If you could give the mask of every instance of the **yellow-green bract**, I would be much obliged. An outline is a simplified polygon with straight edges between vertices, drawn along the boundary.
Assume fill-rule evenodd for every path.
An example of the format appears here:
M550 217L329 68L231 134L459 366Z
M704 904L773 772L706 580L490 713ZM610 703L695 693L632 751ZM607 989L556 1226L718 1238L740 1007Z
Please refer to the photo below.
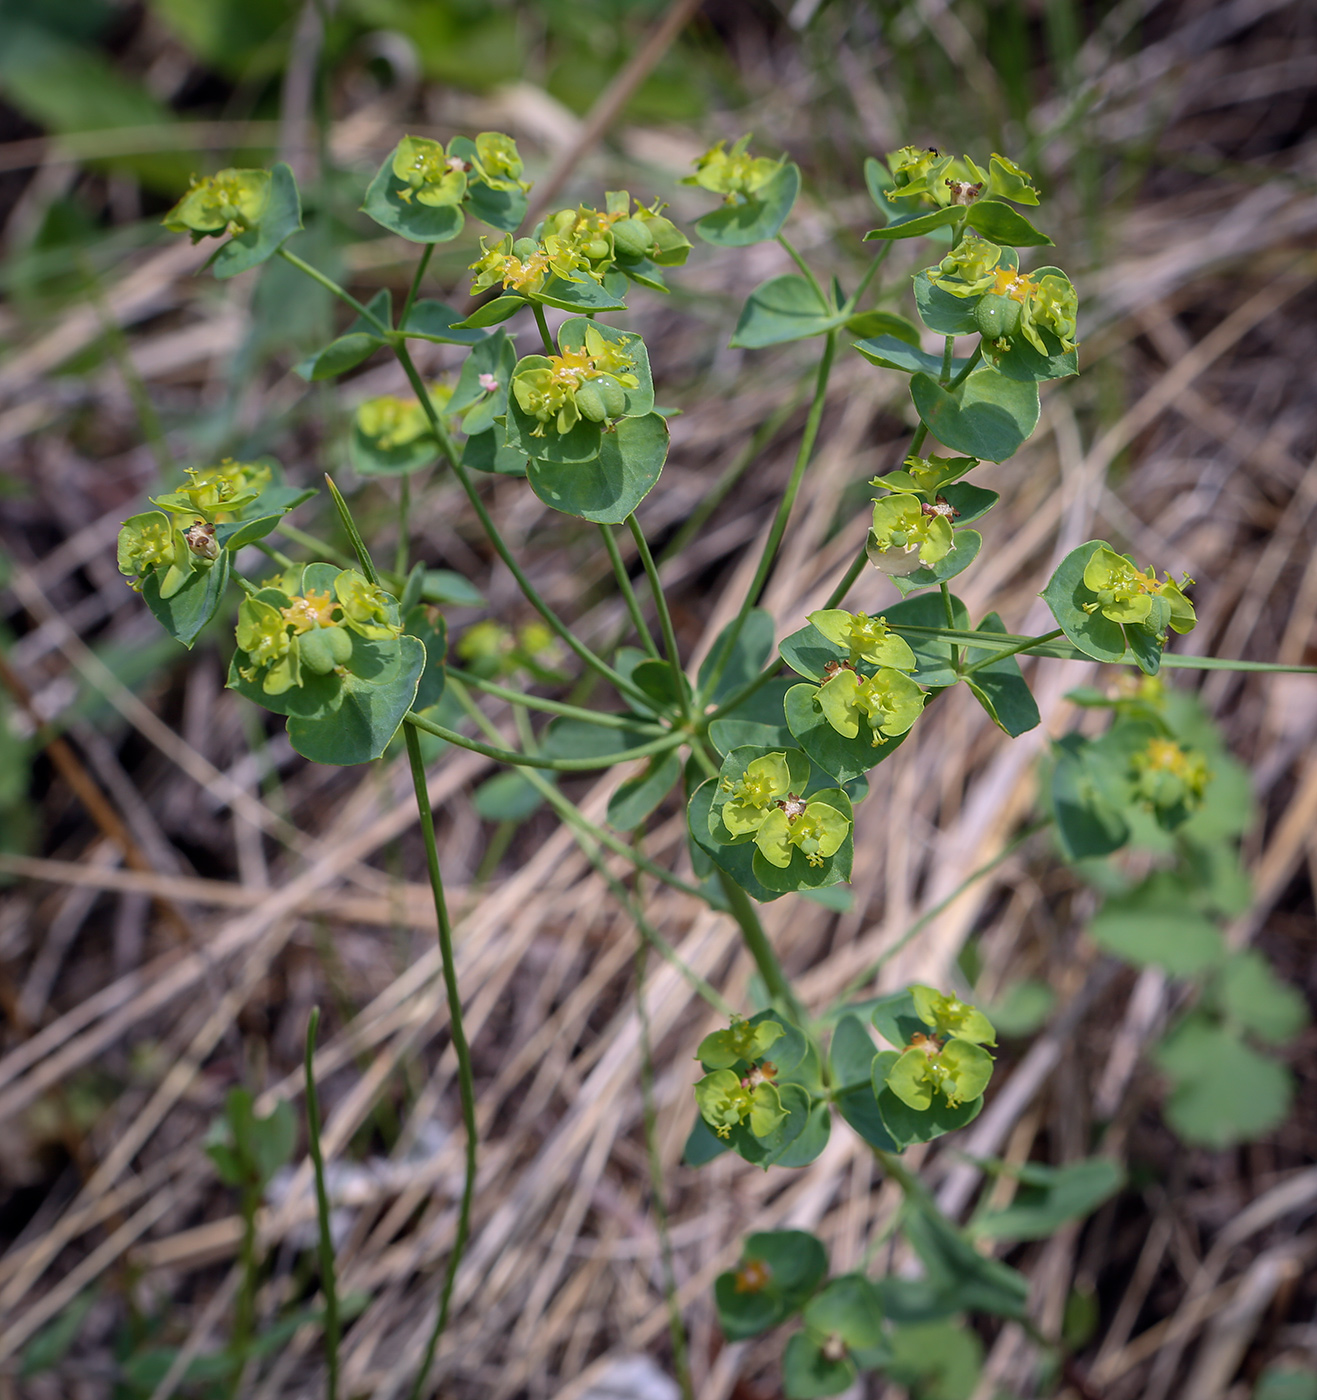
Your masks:
M895 575L908 574L920 567L936 564L950 552L954 543L951 524L940 514L925 515L921 501L912 495L894 494L875 501L868 551L870 562L882 572Z
M877 746L884 737L893 738L908 731L921 712L926 701L926 694L903 673L891 667L880 668L872 677L864 678L851 669L843 667L821 686L815 700L830 726L846 738L858 738L861 714L867 719L872 735L872 745Z
M1082 605L1085 612L1100 611L1104 617L1121 624L1143 624L1159 635L1168 625L1178 633L1188 633L1196 624L1196 616L1192 605L1180 588L1168 575L1164 581L1157 581L1155 569L1140 571L1129 558L1104 547L1094 552L1083 571L1083 584L1097 596L1095 602Z
M190 232L195 240L201 237L238 233L253 227L258 223L268 200L272 178L270 172L262 170L227 168L210 177L194 178L190 189L162 220L163 226L173 232Z
M873 665L908 671L916 669L917 661L908 643L902 638L888 631L885 617L872 617L864 613L853 614L841 609L819 610L808 615L808 621L832 643L848 650L851 663L866 662Z

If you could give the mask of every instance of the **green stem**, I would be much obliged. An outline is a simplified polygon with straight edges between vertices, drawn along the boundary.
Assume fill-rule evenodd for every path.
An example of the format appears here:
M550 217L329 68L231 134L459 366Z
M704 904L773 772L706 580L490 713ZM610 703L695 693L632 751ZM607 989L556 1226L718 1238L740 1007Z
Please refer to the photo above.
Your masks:
M240 1194L243 1231L239 1259L241 1282L235 1308L234 1326L230 1344L234 1371L229 1394L231 1400L237 1400L241 1394L251 1341L257 1286L256 1235L256 1216L259 1204L260 1189L245 1180ZM244 1162L244 1173L252 1169Z
M752 957L770 995L790 1016L797 1026L804 1028L807 1022L804 1010L794 993L764 930L750 898L734 879L719 869L718 876L728 901L729 910L740 927L744 943Z
M345 501L331 477L326 472L325 480L348 536L366 577L373 586L380 587L381 581L376 566Z
M627 515L626 523L636 544L657 612L668 661L672 669L680 700L682 715L689 721L692 715L690 689L689 683L681 665L680 653L669 609L657 568L642 529L634 513Z
M659 659L660 653L641 611L627 570L609 526L601 523L598 527L610 559L624 601L643 648L655 659Z
M405 345L397 342L393 347L445 456L477 515L490 542L526 598L560 639L588 666L607 679L621 693L634 702L647 706L651 703L646 695L580 641L542 598L513 557L461 462L451 438L435 408L425 385Z
M295 567L295 562L287 555L270 545L264 540L252 541L255 547L273 561L279 564L282 569L289 569Z
M666 752L686 742L688 737L681 733L671 732L646 744L613 753L578 759L547 759L504 748L487 745L439 724L409 710L404 717L405 723L453 744L509 765L567 772L583 772L609 768L617 763L649 757Z
M978 344L967 360L965 364L946 387L951 391L960 386L982 359L982 341Z
M641 1078L644 1134L652 1187L653 1208L660 1245L664 1292L668 1313L674 1364L683 1400L695 1400L688 1354L688 1342L678 1300L668 1216L665 1202L662 1166L658 1143L651 1033L645 997L645 968L647 949L642 941L636 952L637 1007L641 1050Z
M400 315L398 319L398 326L400 330L405 327L409 315L417 297L424 276L436 245L431 243L425 245L422 255L419 261Z
M1024 652L1033 647L1055 640L1064 635L1063 629L1058 628L1034 638L1026 639L1018 644L993 653L981 660L966 666L960 673L962 677L970 675L977 671L1002 659Z
M728 630L717 657L713 662L705 688L707 694L713 693L734 651L749 612L757 602L771 570L803 477L811 457L820 425L836 347L836 330L827 334L817 374L815 392L792 473L763 549L754 578L738 613Z
M404 473L401 480L398 515L398 536L395 551L394 570L400 576L405 576L408 570L409 556L409 521L411 501L410 478L409 474Z
M539 791L575 833L583 833L593 842L629 860L636 866L673 888L697 898L706 903L710 902L705 892L687 883L639 853L611 833L595 825L553 784L544 779L535 769L545 764L535 756L518 754L518 760L524 762L528 756L535 762L522 773L526 780ZM475 723L490 737L500 737L491 721L476 707L460 682L450 683L454 694Z
M314 1054L320 1018L319 1007L312 1007L306 1037L304 1066L309 1149L314 1169L317 1208L319 1257L322 1291L325 1301L325 1331L328 1372L327 1400L336 1400L339 1381L340 1324L334 1253L330 1224L330 1205L326 1186L324 1161L321 1144L321 1121L314 1071Z
M546 713L581 720L603 728L628 729L637 732L653 732L657 735L672 732L662 726L641 721L629 716L587 709L567 703L527 694L492 682L455 667L447 667L448 676L458 679L465 685L504 700Z
M847 304L853 309L858 308L859 303L875 275L878 271L894 245L895 240L885 240L863 276L859 285Z
M955 617L951 595L948 583L942 581L940 589L946 620L949 628L955 628ZM953 672L960 674L960 647L952 642L950 646L950 665Z
M551 357L556 355L557 350L548 328L543 306L538 302L531 302L534 317L540 333L545 354Z
M818 296L820 301L827 305L827 298L812 271L799 253L783 234L779 233L776 240L788 254L809 283Z
M348 305L377 330L381 336L387 337L391 335L391 329L382 323L370 310L350 294L340 285L311 265L282 246L277 250L280 257L319 284L333 295Z
M940 383L945 387L951 379L955 337L950 335L945 337L943 359L940 377Z
M457 1228L440 1296L435 1323L427 1342L423 1358L410 1393L413 1400L421 1396L441 1337L447 1324L454 1284L470 1230L470 1220L477 1170L478 1143L474 1078L469 1047L465 1035L449 917L445 897L426 778L419 740L410 726L404 732L423 839L438 930L438 939L450 1019L451 1040L457 1061L461 1107L466 1137L465 1172Z

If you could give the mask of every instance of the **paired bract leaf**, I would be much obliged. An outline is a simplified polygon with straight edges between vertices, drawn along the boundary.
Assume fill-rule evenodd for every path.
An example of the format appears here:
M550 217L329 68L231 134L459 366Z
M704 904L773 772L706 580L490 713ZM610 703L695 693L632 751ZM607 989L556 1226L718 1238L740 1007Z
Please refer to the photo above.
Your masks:
M827 1254L822 1244L807 1232L791 1230L752 1234L745 1239L743 1257L737 1269L720 1275L715 1283L714 1294L721 1326L728 1340L740 1340L760 1334L779 1324L801 1308L818 1287L827 1272Z
M705 242L724 247L744 247L776 238L799 194L800 172L796 164L788 162L781 165L768 181L748 195L738 196L740 202L726 203L698 220L695 225L696 232Z
M1012 456L1036 428L1041 407L1036 383L1013 380L987 366L975 369L954 391L944 390L935 378L922 372L912 376L911 391L917 410L934 437L952 449L983 459L1000 462Z
M612 431L600 434L596 425L583 422L572 430L592 429L600 444L593 458L563 463L531 457L527 470L528 479L537 497L553 508L582 519L604 524L621 523L633 512L656 483L665 462L669 435L665 419L653 412L643 416L619 420ZM523 434L521 445L524 450L527 439Z

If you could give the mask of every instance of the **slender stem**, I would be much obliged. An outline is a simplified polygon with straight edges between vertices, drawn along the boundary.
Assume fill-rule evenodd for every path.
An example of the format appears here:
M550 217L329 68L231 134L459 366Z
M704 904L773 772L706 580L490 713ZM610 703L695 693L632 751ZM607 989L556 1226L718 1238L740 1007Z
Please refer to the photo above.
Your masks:
M531 302L532 310L540 333L545 354L551 357L556 354L556 347L549 331L543 305L538 302Z
M610 681L618 691L632 700L647 705L651 702L645 694L579 640L543 599L513 557L461 462L451 437L436 410L426 387L405 345L396 342L393 347L447 459L493 547L512 575L522 593L560 639L588 666Z
M827 299L814 274L800 254L784 235L779 233L776 240L785 250L813 288L821 302L827 303Z
M321 1123L318 1097L314 1075L314 1054L320 1018L320 1008L312 1007L306 1037L304 1066L309 1149L314 1169L317 1206L319 1257L322 1291L325 1301L325 1330L328 1371L327 1400L336 1400L339 1381L340 1324L333 1241L330 1226L330 1205L326 1186L325 1167L321 1144Z
M689 737L681 733L672 732L642 745L613 753L578 759L547 759L513 750L487 745L432 721L410 710L403 718L406 724L454 744L505 764L567 772L582 772L608 768L617 763L649 757L666 752L686 742Z
M535 770L543 763L538 760L534 766L527 767L523 774L526 780L539 791L575 833L583 833L592 841L629 860L638 868L646 871L671 887L710 904L706 893L682 880L636 851L611 833L591 822L580 809ZM491 737L500 737L491 722L474 704L460 682L450 682L455 696L480 728ZM518 755L524 762L526 756Z
M389 336L391 332L390 328L382 323L368 308L347 292L344 288L310 264L281 246L277 251L280 257L319 284L336 297L348 305L377 330L381 336Z
M967 676L1002 659L1027 651L1031 648L1054 640L1064 635L1063 629L1058 628L1037 637L1025 639L1018 644L1003 650L996 651L983 659L966 666L961 672L961 676Z
M634 513L627 515L626 521L637 547L657 612L668 661L673 671L683 715L688 721L692 714L689 682L682 668L679 648L666 598L655 562L644 534Z
M949 586L945 581L939 585L947 624L949 628L955 628L955 615ZM953 672L960 674L960 647L953 642L950 646L950 665Z
M959 387L982 359L982 341L980 341L964 365L947 386L949 391Z
M929 430L927 424L921 422L916 429L907 452L907 456L916 455L922 447L928 435Z
M330 476L326 472L325 480L348 536L368 581L376 587L380 587L380 577L369 551L361 535L343 497Z
M943 359L940 377L940 383L945 387L951 379L955 337L950 335L945 337Z
M656 644L641 611L627 570L609 526L601 523L598 527L610 559L622 595L633 624L643 647L653 658L658 659L660 655Z
M816 441L825 403L828 383L835 355L837 332L832 330L827 335L817 374L815 392L792 473L763 549L755 575L737 616L727 631L718 655L713 662L705 689L709 695L713 693L734 651L748 614L757 601L770 573L796 497Z
M894 245L895 240L885 240L862 278L860 283L855 292L849 300L849 305L853 308L857 308L870 283L882 265Z
M527 708L550 714L582 720L602 728L619 729L666 734L672 731L656 724L650 724L630 716L588 709L567 703L527 694L481 678L459 668L447 667L447 674L469 687Z
M683 1400L695 1400L688 1354L688 1342L678 1300L670 1232L664 1193L662 1164L658 1144L651 1031L645 996L645 967L648 950L642 941L636 952L636 991L641 1053L641 1076L644 1134L651 1179L652 1203L660 1245L664 1292L667 1306L674 1364Z
M422 1362L410 1392L412 1400L417 1400L423 1391L439 1341L447 1324L455 1280L470 1230L470 1218L476 1178L478 1144L474 1079L469 1047L465 1035L449 917L443 885L425 771L418 736L410 726L404 730L438 928L438 939L450 1018L451 1039L457 1060L461 1108L466 1136L465 1171L457 1228L440 1296L435 1323L426 1344Z
M744 943L750 953L773 1000L780 1004L798 1026L806 1026L806 1016L804 1010L794 993L758 917L750 898L734 879L719 869L718 876L727 898L730 911L740 927Z
M409 558L409 521L411 501L410 476L404 472L401 481L398 514L398 535L395 551L394 570L400 576L405 576L408 570Z
M398 319L398 326L401 331L405 326L409 315L417 297L423 279L436 245L432 244L426 244L410 285L408 293Z
M264 540L258 540L251 543L262 553L285 569L295 568L295 562L287 555L270 545Z
M257 1288L256 1219L260 1195L259 1184L253 1184L250 1178L254 1168L244 1160L243 1168L246 1179L241 1190L241 1207L243 1230L239 1259L241 1281L235 1307L235 1319L230 1345L234 1369L229 1400L236 1400L241 1395L250 1346Z

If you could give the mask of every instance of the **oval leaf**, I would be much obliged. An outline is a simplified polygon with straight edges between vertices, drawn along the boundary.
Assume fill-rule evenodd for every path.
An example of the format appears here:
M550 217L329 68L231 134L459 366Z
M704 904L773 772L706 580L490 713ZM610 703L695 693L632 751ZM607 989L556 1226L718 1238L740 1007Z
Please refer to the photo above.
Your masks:
M618 524L634 511L659 478L667 454L668 432L664 418L651 412L641 417L619 419L613 431L602 433L598 454L593 460L574 462L551 462L532 457L527 474L534 493L548 505L560 511L595 523Z
M911 393L921 418L937 439L957 452L992 461L1005 461L1024 443L1036 426L1041 408L1036 384L1011 380L991 368L980 367L951 393L928 374L916 374L911 380Z

